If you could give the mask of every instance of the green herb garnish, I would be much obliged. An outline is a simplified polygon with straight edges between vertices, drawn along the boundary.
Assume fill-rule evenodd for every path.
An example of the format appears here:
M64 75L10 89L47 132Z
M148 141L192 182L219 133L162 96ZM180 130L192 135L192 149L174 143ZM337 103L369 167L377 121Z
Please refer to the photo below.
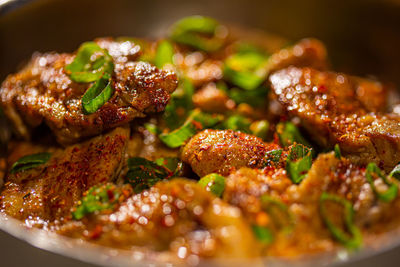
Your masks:
M398 187L387 179L386 175L384 175L378 166L374 163L370 163L367 165L366 172L366 178L370 185L372 189L379 199L385 202L390 202L396 198L398 193ZM373 174L377 175L388 187L388 189L384 192L379 192L375 185L374 181Z
M276 127L279 140L282 146L289 146L293 144L294 143L299 143L309 147L311 147L310 143L303 137L297 127L291 122L280 122L282 123L278 123Z
M268 228L264 226L254 225L252 225L252 230L256 238L261 242L265 244L269 244L273 242L274 238L271 230Z
M202 50L208 52L212 52L217 50L221 48L223 44L223 40L217 37L216 35L219 24L216 20L208 17L198 16L191 16L182 19L176 22L172 27L171 34L170 36L172 40L178 43L190 46L196 49Z
M34 168L38 166L46 163L51 157L51 153L43 152L44 153L40 153L28 155L20 158L13 164L10 170L10 173L13 174L22 171Z
M252 90L245 90L237 88L233 88L227 91L228 94L231 99L235 101L236 104L246 103L253 107L259 107L263 106L266 101L268 92L268 88L264 86L261 86L256 89Z
M335 144L334 149L335 156L337 159L341 159L342 155L341 154L340 146L337 144Z
M167 133L163 133L159 135L160 140L168 146L168 147L175 148L179 147L184 144L186 140L187 140L195 134L200 130L212 127L222 121L222 117L219 115L213 115L201 112L202 111L195 109L191 114L183 125L177 129L171 132Z
M102 77L93 84L85 93L82 98L82 106L84 114L91 114L95 112L100 108L111 98L114 93L114 89L111 84L111 78L107 75Z
M265 158L267 162L272 162L276 164L280 162L283 151L282 149L278 149L269 151L265 154Z
M398 180L400 180L400 164L398 164L398 165L394 167L394 168L389 175L391 177L393 177L397 179Z
M241 115L231 115L222 123L222 127L225 129L230 129L236 131L240 131L245 133L249 133L251 132L250 130L251 120Z
M167 64L173 64L174 48L172 44L168 41L166 40L162 40L158 45L156 52L155 60L155 64L157 68L162 68Z
M250 130L252 134L263 139L266 139L268 133L269 127L269 122L266 120L261 120L253 122L250 126Z
M114 205L117 203L119 198L121 194L121 189L116 187L117 186L111 183L100 185L96 185L90 188L87 192L82 199L79 204L72 213L73 218L76 220L80 220L88 214L104 210L113 209Z
M144 158L137 157L128 159L128 172L126 176L126 182L132 185L133 189L134 189L135 193L139 193L144 190L149 188L156 184L159 181L172 177L174 173L166 167L160 165L155 162L148 160Z
M319 208L323 221L330 231L334 238L350 249L355 249L360 247L362 243L362 238L360 230L355 226L353 218L354 216L354 211L351 203L347 200L336 195L329 194L324 191L321 195L319 203ZM328 201L335 202L343 207L344 213L344 223L346 230L341 229L332 222L329 218L328 211L327 211L324 203Z
M111 76L114 66L111 57L106 50L101 48L99 45L94 42L86 42L81 45L73 62L65 66L65 70L73 81L86 83L95 81L99 79L105 74Z
M210 191L215 195L219 197L221 197L224 191L225 187L225 177L215 173L211 173L201 178L198 183L204 188L208 191Z
M300 144L293 144L290 148L286 163L286 170L290 179L291 179L293 183L298 184L306 177L308 171L312 165L312 149L309 148Z

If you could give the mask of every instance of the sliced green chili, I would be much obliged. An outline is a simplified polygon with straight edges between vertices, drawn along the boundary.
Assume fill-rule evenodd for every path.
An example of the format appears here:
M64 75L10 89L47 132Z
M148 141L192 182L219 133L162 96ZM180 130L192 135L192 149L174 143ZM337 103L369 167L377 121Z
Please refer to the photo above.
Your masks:
M280 162L283 151L282 149L278 149L269 151L265 154L265 158L267 162L272 162L276 164Z
M379 199L385 202L390 202L396 198L398 193L398 187L387 179L386 175L384 175L378 166L374 163L370 163L367 165L366 172L366 178L370 185L372 189ZM384 192L379 192L375 185L373 176L374 172L388 187L388 189Z
M211 173L201 178L198 183L204 188L209 191L210 191L215 195L219 197L221 197L225 189L225 177L215 173Z
M302 144L306 146L311 147L310 143L304 138L296 126L296 125L291 122L279 122L276 127L279 140L282 146L289 146L295 142L298 143Z
M224 129L230 129L236 131L240 131L245 133L249 133L251 132L250 130L251 120L241 115L231 115L222 123Z
M336 195L329 194L324 191L321 195L319 203L319 208L323 221L328 228L334 238L350 249L355 249L360 247L362 243L362 238L360 230L355 226L353 219L354 215L354 211L351 203L347 200ZM341 205L344 210L344 224L347 229L343 230L338 227L329 219L329 215L324 203L328 201L331 201Z
M274 238L272 232L268 227L256 225L252 225L252 230L256 238L261 242L265 244L269 244L273 242Z
M335 156L337 159L341 159L342 156L341 153L340 147L337 143L334 147L334 150Z
M400 164L398 164L398 165L394 167L394 168L389 175L391 177L393 177L397 179L398 180L400 180Z
M227 91L228 94L231 99L235 101L236 104L246 103L253 107L259 107L263 106L266 101L268 92L268 88L264 86L261 86L253 90L245 90L237 88L233 88Z
M284 203L278 199L265 194L261 196L261 198L262 208L271 216L274 221L279 227L280 228L285 231L289 231L292 230L293 226L293 217L289 210L288 206Z
M252 123L249 128L252 134L263 139L265 139L267 136L269 128L269 122L266 120L260 120Z
M91 114L95 112L100 108L111 98L114 93L114 89L111 84L111 79L107 76L103 76L92 85L85 93L82 98L82 106L84 114Z
M10 173L14 174L15 173L26 170L31 169L46 163L51 157L51 153L44 152L42 153L33 154L22 157L15 162L12 166L10 170Z

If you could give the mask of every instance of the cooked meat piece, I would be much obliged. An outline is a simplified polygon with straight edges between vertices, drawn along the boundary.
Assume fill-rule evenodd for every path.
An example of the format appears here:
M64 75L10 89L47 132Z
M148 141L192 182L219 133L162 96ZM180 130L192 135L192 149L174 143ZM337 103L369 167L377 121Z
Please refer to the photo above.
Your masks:
M51 158L48 162L33 169L23 171L8 175L0 200L0 209L9 215L21 220L25 220L28 225L44 226L49 222L56 220L62 220L64 216L69 215L71 207L79 200L81 199L82 193L92 186L100 183L113 180L118 174L122 164L127 142L129 135L129 129L120 127L107 134L93 138L83 143L67 147L65 150L58 150L53 153Z
M96 41L103 47L108 48L114 62L115 67L112 82L115 92L111 99L92 115L84 115L81 106L81 98L91 84L73 82L65 72L64 67L74 59L74 54L61 54L51 53L34 55L30 63L18 73L8 76L1 86L0 91L0 104L3 108L5 113L13 123L18 134L25 139L29 139L29 129L35 127L44 122L50 127L61 144L68 144L76 142L85 137L93 136L107 130L124 124L138 117L144 117L148 113L163 111L168 102L170 93L174 91L177 85L177 77L173 72L160 70L147 63L130 61L137 57L139 47L128 41L118 43L107 39L100 39Z
M193 104L197 107L206 112L217 113L223 113L233 109L235 105L234 101L230 99L226 93L220 89L217 88L215 83L209 83L196 92L193 96Z
M211 173L217 173L225 176L230 174L233 171L242 167L261 168L266 165L265 153L271 150L278 149L278 145L265 143L260 139L254 136L247 134L230 130L215 130L207 129L193 136L183 148L180 156L182 161L190 165L194 172L201 177Z
M322 72L309 68L300 69L292 67L277 72L270 77L272 89L278 101L283 105L284 109L289 115L299 117L302 125L308 132L313 139L323 147L331 148L334 144L338 143L343 153L353 161L359 164L366 164L372 161L389 171L400 161L400 117L394 114L385 113L387 100L387 90L380 83L330 72Z
M96 243L130 250L134 246L143 246L158 251L170 251L182 259L190 259L193 255L204 257L230 257L239 258L257 256L259 251L249 226L240 216L240 210L227 204L204 189L194 182L186 179L177 178L170 181L160 182L150 189L129 198L110 214L106 212L84 218L81 222L73 222L64 226L61 230L61 234L77 238L84 238Z
M323 70L327 69L328 65L327 54L325 46L318 40L314 39L303 39L297 43L292 46L289 46L278 51L271 55L268 66L269 72L271 73L277 70L291 66L304 67L311 67L316 69Z

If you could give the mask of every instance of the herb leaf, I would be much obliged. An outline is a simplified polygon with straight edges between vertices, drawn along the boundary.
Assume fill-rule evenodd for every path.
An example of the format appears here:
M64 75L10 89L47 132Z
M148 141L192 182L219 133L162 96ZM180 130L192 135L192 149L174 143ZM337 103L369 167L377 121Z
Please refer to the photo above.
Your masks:
M215 36L219 23L215 20L211 18L207 17L199 16L189 16L191 17L186 17L176 22L172 27L171 35L170 36L173 41L193 47L193 48L209 52L215 51L221 48L223 44L223 40ZM208 39L205 35L209 35Z
M267 162L274 162L272 163L276 164L280 162L283 151L282 149L278 149L269 151L265 154L265 158Z
M394 168L389 175L391 177L393 177L397 179L398 180L400 180L400 164L398 164L398 165L394 167Z
M167 64L173 64L174 48L172 44L168 41L166 40L162 40L158 45L156 52L155 60L155 64L157 68L161 68L165 66Z
M294 143L299 143L309 147L311 147L310 143L303 137L297 127L291 122L282 122L277 124L276 130L279 138L279 140L282 146L289 146Z
M12 166L10 172L12 174L25 170L31 169L43 164L47 162L51 157L51 153L44 152L42 153L33 154L22 157L15 162Z
M274 238L271 230L268 228L264 226L254 225L252 225L252 230L256 238L261 242L265 244L269 244L273 242Z
M241 115L231 115L224 121L222 125L224 129L230 129L236 131L240 131L245 133L249 133L251 132L250 130L251 120Z
M121 189L116 187L117 186L111 183L100 185L96 185L90 188L87 192L82 199L79 204L72 213L73 218L76 220L80 220L88 214L108 209L112 209L117 202L121 194Z
M355 249L361 246L362 240L361 232L355 225L353 220L354 212L352 205L349 201L336 195L329 194L325 192L323 192L320 197L319 206L320 213L322 217L323 221L335 239L336 239L348 248L351 249ZM328 212L326 209L325 204L326 201L331 201L341 205L344 210L344 221L346 229L349 234L348 234L343 230L339 228L329 219Z
M134 189L135 193L139 193L144 190L149 188L154 185L159 181L169 178L173 176L173 172L165 167L158 164L152 161L150 161L144 158L136 157L128 159L128 166L129 170L126 176L126 182L130 183Z
M394 200L397 196L398 192L398 187L387 179L386 175L384 175L378 166L374 163L370 163L367 165L366 172L366 178L370 185L372 189L379 199L385 202L390 202ZM388 189L384 192L379 192L375 185L374 181L373 174L376 174L388 187Z
M337 159L341 159L342 155L341 154L340 146L337 144L335 144L334 149L335 156Z
M298 184L306 177L308 171L312 165L312 149L309 148L300 144L295 144L290 147L289 153L287 159L286 166L286 170L289 176L293 183Z
M221 197L224 191L225 187L225 177L215 173L211 173L201 178L198 183L204 188L208 191L210 191L215 195L219 197Z
M100 108L111 98L114 93L114 89L111 84L111 80L107 75L102 77L93 84L85 93L82 98L82 106L84 114L91 114L95 112Z

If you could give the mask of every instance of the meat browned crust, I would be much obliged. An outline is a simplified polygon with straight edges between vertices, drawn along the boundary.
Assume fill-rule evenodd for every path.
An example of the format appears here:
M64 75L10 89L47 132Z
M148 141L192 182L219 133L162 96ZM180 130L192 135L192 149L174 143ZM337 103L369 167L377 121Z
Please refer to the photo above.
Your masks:
M48 221L61 220L66 216L70 214L70 210L77 201L81 199L82 193L92 186L101 183L114 180L119 173L124 158L126 146L129 136L129 129L120 127L107 134L93 138L83 143L67 147L65 150L56 150L48 162L33 169L23 171L8 175L1 195L0 204L0 209L9 215L21 220L26 220L26 223L30 225L45 226Z
M177 76L172 72L158 69L148 63L136 61L140 50L139 46L129 41L114 42L110 39L98 39L99 45L109 50L114 62L115 67L112 82L115 92L111 99L92 115L83 115L81 99L90 84L73 82L65 72L64 67L74 59L74 54L59 54L55 53L35 54L29 64L21 72L8 76L1 86L0 93L0 104L3 108L5 113L13 123L18 134L25 139L29 139L29 130L44 122L49 126L61 144L70 144L76 142L85 137L93 136L107 130L124 124L138 117L145 117L147 113L163 111L169 100L170 95L175 89L177 85Z
M356 163L363 164L374 162L390 171L400 160L400 118L394 114L385 113L387 106L387 89L378 82L330 72L321 72L314 69L291 67L277 72L270 77L271 86L276 98L283 106L287 114L300 118L302 125L313 139L323 147L331 148L338 143L343 153Z

